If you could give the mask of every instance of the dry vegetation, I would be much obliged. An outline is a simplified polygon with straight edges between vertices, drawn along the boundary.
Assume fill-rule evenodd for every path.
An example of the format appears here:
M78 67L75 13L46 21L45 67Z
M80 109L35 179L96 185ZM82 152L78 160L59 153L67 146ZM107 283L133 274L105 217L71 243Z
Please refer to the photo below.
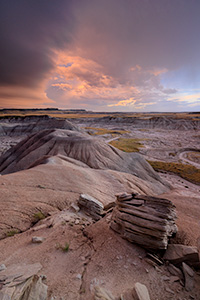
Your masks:
M7 111L9 112L1 111L0 112L0 117L11 116L19 116L40 115L48 115L52 117L63 118L70 118L74 119L79 118L99 118L108 116L115 117L129 117L148 118L165 116L177 119L182 118L188 119L199 120L200 116L200 112L192 113L133 113L122 113L102 112L104 113L96 112L79 111L61 110L54 110L49 109L45 110L46 109L36 110L22 110L14 109L12 110Z
M141 147L143 147L144 146L140 143L141 139L125 138L119 138L118 140L112 141L109 143L113 146L125 152L138 152Z
M120 135L125 133L129 133L129 131L123 130L111 130L103 128L87 127L85 127L86 131L87 129L91 135L98 135L111 134L113 136L117 135L121 134Z
M180 163L176 163L170 162L172 163L167 162L155 161L148 161L151 165L156 171L165 171L169 172L174 173L187 180L194 183L199 184L200 184L200 169L197 169L196 167L189 165Z

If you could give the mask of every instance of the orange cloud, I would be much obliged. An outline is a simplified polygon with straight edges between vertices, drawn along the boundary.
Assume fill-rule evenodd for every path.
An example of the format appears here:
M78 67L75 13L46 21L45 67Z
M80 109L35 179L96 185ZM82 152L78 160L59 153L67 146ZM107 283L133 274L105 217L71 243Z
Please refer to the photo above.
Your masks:
M56 88L58 92L59 96L60 103L65 102L67 98L69 103L71 99L80 99L80 104L84 98L87 103L95 99L99 99L104 103L118 100L121 101L125 98L131 98L131 96L139 93L136 87L133 86L129 83L125 83L121 84L117 79L105 73L101 65L92 60L83 58L83 57L70 55L72 54L70 53L61 52L57 54L56 68L55 73L52 78L52 82L50 88Z
M52 100L47 97L46 94L42 88L34 89L13 86L11 87L1 87L0 90L0 96L1 100L0 103L0 108L41 108L45 107L49 104L55 104L55 101Z
M131 99L123 100L122 100L115 104L111 104L107 105L110 107L115 106L121 106L134 105L136 102L137 101L133 99L135 98L129 98Z

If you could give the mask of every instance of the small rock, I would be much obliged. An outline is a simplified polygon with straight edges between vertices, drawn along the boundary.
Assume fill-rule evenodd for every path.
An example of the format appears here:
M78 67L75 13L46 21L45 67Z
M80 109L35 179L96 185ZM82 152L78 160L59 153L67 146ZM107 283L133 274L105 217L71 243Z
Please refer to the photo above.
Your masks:
M32 229L33 231L37 231L42 229L47 228L47 224L41 224L41 225L33 227Z
M148 290L146 286L142 284L137 282L134 287L133 294L137 300L150 300L150 298Z
M172 282L172 283L180 280L181 279L177 276L170 276L170 282Z
M80 222L77 218L75 221L75 225L78 225Z
M34 236L36 237L32 237L32 243L41 243L46 239L42 237L38 237Z
M147 254L148 259L149 258L153 261L158 265L163 265L163 261L162 263L161 259L159 259L159 257L154 254L148 253Z
M128 266L126 265L123 266L125 267L123 268L128 269Z
M2 271L6 269L6 268L5 264L1 264L0 267L0 271Z
M82 275L81 274L77 274L76 279L77 279L81 280L82 279Z
M46 280L47 278L47 276L45 275L40 275L40 276L42 280Z
M99 286L96 286L95 289L94 299L97 300L114 300L114 298L110 293L110 292L106 290Z
M144 262L146 262L150 265L154 267L158 266L157 265L155 262L148 258L143 259L146 261Z
M180 269L171 264L169 264L169 266L167 268L170 273L171 274L175 276L178 276L181 281L183 281L184 277L183 278L183 274Z
M199 261L200 259L200 235L197 240L197 247L199 255Z
M78 211L79 213L80 209L75 203L72 203L70 207L71 209L72 210L77 213Z
M194 272L187 264L183 262L182 265L184 275L185 279L185 287L186 291L191 291L193 289L194 285Z
M166 287L165 290L170 293L173 294L174 294L174 290L173 292L170 288Z
M85 194L81 194L79 198L78 203L79 207L92 217L95 221L99 220L102 216L103 215L104 207L102 203L96 199L89 195Z
M155 266L154 265L155 270L160 273L162 273L162 271L159 267Z
M65 220L64 221L68 222L71 221L71 216L69 215L65 215L61 217Z
M170 279L171 278L165 275L163 275L162 277L161 275L161 279L165 281L169 281Z
M173 263L174 264L178 264L184 262L189 262L187 263L194 262L198 262L199 260L198 252L197 247L187 246L179 244L169 244L167 249L163 257L164 260L167 260Z

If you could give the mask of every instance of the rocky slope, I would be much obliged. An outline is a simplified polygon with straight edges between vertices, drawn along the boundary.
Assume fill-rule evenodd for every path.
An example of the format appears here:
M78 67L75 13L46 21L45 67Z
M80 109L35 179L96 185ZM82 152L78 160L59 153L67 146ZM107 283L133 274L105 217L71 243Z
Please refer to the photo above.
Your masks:
M82 120L82 122L86 123L86 122L91 126L95 127L101 124L117 125L121 124L123 125L130 126L133 128L149 129L153 129L158 128L158 129L177 130L199 130L200 128L200 120L182 119L176 119L174 118L161 116L157 117L149 117L145 118L133 117L125 117L105 116L107 117L97 118L90 118ZM75 123L79 124L79 121L81 124L81 120L74 120Z
M0 136L14 136L14 137L22 135L27 135L46 129L56 129L54 128L66 129L70 130L79 131L79 128L72 124L71 122L64 119L60 119L54 118L47 116L29 116L25 117L16 117L4 118L0 120Z
M101 170L93 169L81 162L65 156L55 156L43 160L43 164L41 164L28 170L18 172L11 174L0 176L1 193L0 202L0 237L3 237L14 229L18 231L23 231L28 229L35 220L34 215L40 212L45 216L54 211L65 208L70 206L72 202L78 199L81 193L88 194L94 197L106 206L115 201L115 194L125 190L130 192L134 192L151 195L160 193L169 189L166 186L155 180L153 182L139 178L131 174L112 170Z
M28 137L10 149L0 157L0 170L1 174L6 174L26 169L41 163L46 156L51 157L59 154L75 159L84 163L91 168L96 169L109 169L132 174L137 177L150 182L154 184L158 192L164 192L169 185L161 179L148 163L137 153L125 153L98 139L83 133L66 130L56 129L58 130L45 130Z

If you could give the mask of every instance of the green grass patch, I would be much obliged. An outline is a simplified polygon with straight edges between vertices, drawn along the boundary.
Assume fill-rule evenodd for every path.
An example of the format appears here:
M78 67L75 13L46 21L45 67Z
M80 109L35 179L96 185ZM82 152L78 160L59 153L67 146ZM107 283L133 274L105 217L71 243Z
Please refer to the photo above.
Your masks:
M92 135L102 135L107 134L116 135L120 134L120 135L125 133L129 133L131 131L119 130L114 130L102 128L89 127L85 127L86 130L93 131L89 133Z
M120 138L117 140L111 141L110 144L115 147L125 152L138 152L140 148L144 147L143 146L140 141L141 141L141 139L125 138Z
M69 250L70 245L67 241L64 246L59 243L58 242L55 246L57 250L62 250L64 252L68 252Z
M14 235L19 233L19 230L17 229L13 229L9 231L6 233L7 238L8 237L10 237L14 236Z
M34 219L34 223L35 223L45 218L45 215L40 211L38 212L33 215Z
M65 246L62 247L62 251L64 252L68 252L69 250L69 242L68 244L66 241Z
M200 184L200 169L198 169L195 167L190 165L179 163L172 163L174 162L169 163L158 161L148 161L153 168L157 171L163 171L170 172L174 173L187 180L194 183L199 184Z

